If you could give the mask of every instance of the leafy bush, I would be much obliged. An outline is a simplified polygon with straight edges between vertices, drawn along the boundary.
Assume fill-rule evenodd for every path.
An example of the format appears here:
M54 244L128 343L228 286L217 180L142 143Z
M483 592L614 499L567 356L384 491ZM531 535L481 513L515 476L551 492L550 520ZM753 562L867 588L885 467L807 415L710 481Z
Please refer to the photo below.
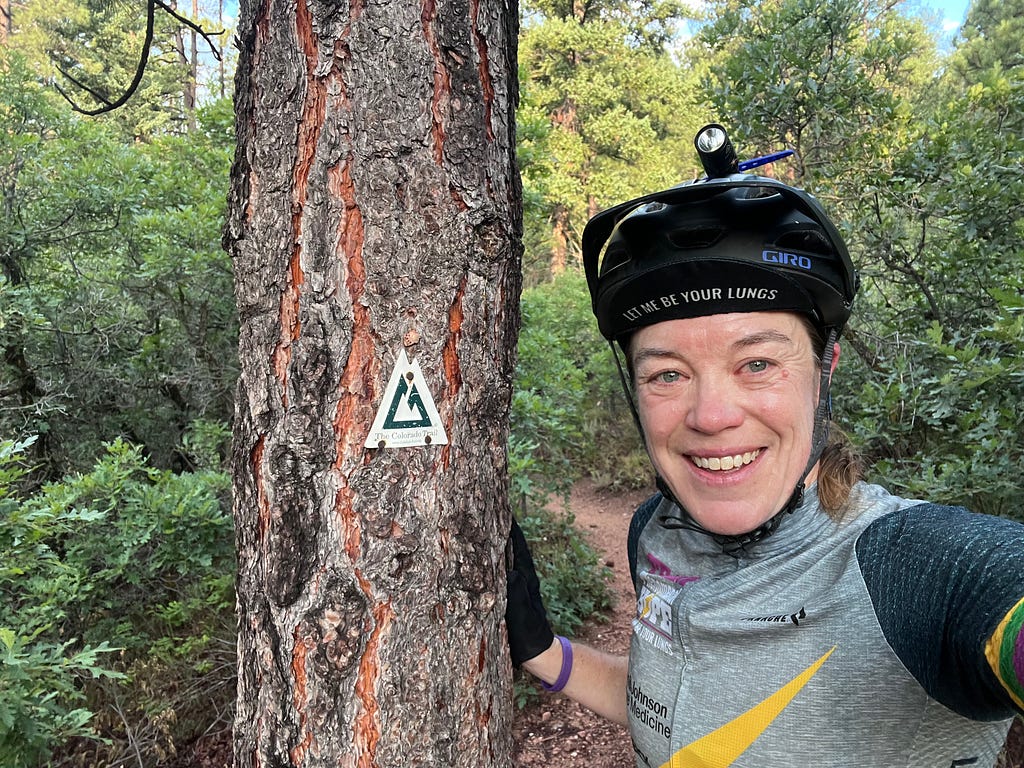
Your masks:
M0 442L0 663L0 764L14 768L35 765L47 755L52 744L71 737L92 735L89 723L93 715L85 705L85 697L80 684L84 677L121 677L102 665L102 656L112 650L105 641L94 646L83 645L75 638L63 639L58 626L65 616L64 607L81 587L82 575L63 561L55 544L80 527L102 519L102 514L90 509L55 507L39 496L23 501L17 497L17 487L29 471L18 463L33 439L18 443L8 440Z
M0 648L4 661L0 677L5 692L0 703L0 764L21 767L46 763L55 752L77 748L72 739L93 739L112 765L128 754L147 756L151 763L174 752L175 744L193 736L231 708L234 675L233 612L234 541L231 520L220 497L227 491L227 476L212 472L177 475L149 467L140 449L117 440L90 472L49 484L22 499L14 490L26 471L14 463L26 444L0 443Z
M608 584L612 576L608 568L602 564L599 555L574 528L574 518L570 515L547 514L525 517L520 522L525 536L530 543L541 585L541 593L555 634L573 636L587 619L598 617L613 606Z
M1019 297L1007 303L1008 314L974 331L961 331L947 337L936 324L921 339L900 342L895 337L877 341L879 353L871 371L857 371L851 382L860 387L857 397L845 397L839 413L848 421L872 462L871 477L910 498L928 498L966 506L976 511L1023 519L1019 501L1020 470L1024 463L1024 415L1019 406L1024 393L1024 305Z
M524 291L522 299L523 322L519 342L516 386L512 404L510 445L513 485L513 505L519 515L543 507L551 496L564 496L573 482L589 472L606 485L635 487L649 482L650 473L639 437L626 403L608 344L599 335L591 309L585 280L580 272L567 271L552 281Z

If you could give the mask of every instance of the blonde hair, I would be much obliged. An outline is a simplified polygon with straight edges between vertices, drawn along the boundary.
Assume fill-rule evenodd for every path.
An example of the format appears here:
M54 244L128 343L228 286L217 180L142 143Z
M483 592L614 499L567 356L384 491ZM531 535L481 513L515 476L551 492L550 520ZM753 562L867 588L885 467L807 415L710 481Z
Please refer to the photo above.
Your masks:
M843 518L853 488L863 477L865 467L863 459L844 432L832 425L827 443L819 460L819 468L817 480L817 492L822 509L831 517L837 520Z
M846 512L852 489L863 478L865 470L865 462L847 435L834 424L830 423L828 440L818 461L817 493L822 509L835 520L840 520ZM826 341L821 331L806 315L800 315L800 320L807 331L814 351L816 365L820 372Z

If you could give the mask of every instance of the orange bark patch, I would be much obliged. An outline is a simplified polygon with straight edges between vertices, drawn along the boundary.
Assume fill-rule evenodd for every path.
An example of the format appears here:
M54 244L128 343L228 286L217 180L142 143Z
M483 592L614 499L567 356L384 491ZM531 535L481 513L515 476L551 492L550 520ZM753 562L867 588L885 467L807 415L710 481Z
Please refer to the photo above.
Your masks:
M355 695L361 706L361 710L355 719L353 738L359 768L372 768L375 764L375 751L380 738L380 727L379 708L376 696L376 687L380 674L380 663L379 654L382 637L388 630L394 614L390 601L374 602L371 586L357 569L356 576L361 588L372 606L373 624L359 668L359 672L355 684Z
M444 116L444 106L450 95L450 78L443 62L433 25L436 20L436 0L423 0L421 12L421 21L424 37L434 62L434 87L431 102L432 127L431 132L433 140L435 161L440 165L443 161L443 155L446 135Z
M338 254L346 266L346 282L353 313L352 343L339 386L340 394L333 423L336 440L336 452L335 469L342 470L342 464L363 432L355 427L367 419L359 420L360 412L368 407L367 393L372 391L376 370L369 312L362 302L366 279L362 250L364 232L362 214L356 202L350 165L346 163L328 173L331 193L343 201L344 207L339 235Z
M308 702L306 660L308 652L316 646L312 638L301 636L301 625L295 628L294 637L294 644L291 667L294 682L293 697L293 705L299 715L299 729L302 736L300 742L288 752L293 765L301 764L313 741L313 730L307 730L308 715L306 711Z
M488 141L494 141L494 135L491 123L491 116L494 97L494 89L489 70L489 53L486 39L481 33L478 26L479 0L470 0L470 12L472 32L478 54L478 73L480 81L484 107L484 121L486 129L486 134Z
M361 529L353 510L353 497L350 489L346 485L338 490L335 499L335 510L340 520L340 534L342 538L342 545L346 554L350 561L355 562L358 558L361 539Z
M446 404L445 428L448 435L454 434L452 430L455 410L455 400L462 388L461 367L458 350L464 316L463 307L467 278L463 276L448 312L448 336L442 354L442 367L445 378L445 389L444 400ZM441 456L441 464L447 469L450 462L450 454L451 444L445 446Z
M361 539L361 527L353 509L353 495L347 483L346 462L354 461L354 453L362 449L359 445L363 430L359 427L367 427L368 393L373 392L376 369L369 311L362 303L366 279L362 250L364 232L362 215L356 200L350 165L346 163L330 170L328 177L331 194L344 204L338 236L337 254L345 266L345 281L353 312L352 342L339 386L339 397L333 421L336 454L334 467L340 486L335 498L335 510L340 522L340 534L346 554L353 563L358 558Z

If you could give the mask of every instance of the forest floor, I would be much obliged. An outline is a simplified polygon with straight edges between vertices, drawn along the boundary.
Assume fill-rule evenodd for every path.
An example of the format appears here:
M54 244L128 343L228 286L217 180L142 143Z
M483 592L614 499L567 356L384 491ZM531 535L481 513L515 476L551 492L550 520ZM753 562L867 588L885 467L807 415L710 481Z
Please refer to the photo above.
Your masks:
M538 768L543 765L561 768L626 768L635 764L628 729L611 723L591 713L563 695L546 693L515 715L514 724L515 753L514 764L519 768ZM611 493L597 488L592 482L584 481L575 486L570 498L569 509L575 517L575 525L601 555L614 576L610 586L615 602L606 622L587 622L576 639L607 652L628 654L635 599L630 579L626 549L626 534L633 510L650 492Z

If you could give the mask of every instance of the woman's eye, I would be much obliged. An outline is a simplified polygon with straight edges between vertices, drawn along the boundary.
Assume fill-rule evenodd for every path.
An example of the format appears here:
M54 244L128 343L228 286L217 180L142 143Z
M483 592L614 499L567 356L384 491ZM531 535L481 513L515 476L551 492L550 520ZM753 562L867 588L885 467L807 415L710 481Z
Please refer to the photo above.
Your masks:
M675 371L662 371L651 377L651 380L657 383L669 384L678 381L681 377L679 372Z
M760 373L766 371L770 364L764 360L756 360L748 363L746 367L751 373Z

